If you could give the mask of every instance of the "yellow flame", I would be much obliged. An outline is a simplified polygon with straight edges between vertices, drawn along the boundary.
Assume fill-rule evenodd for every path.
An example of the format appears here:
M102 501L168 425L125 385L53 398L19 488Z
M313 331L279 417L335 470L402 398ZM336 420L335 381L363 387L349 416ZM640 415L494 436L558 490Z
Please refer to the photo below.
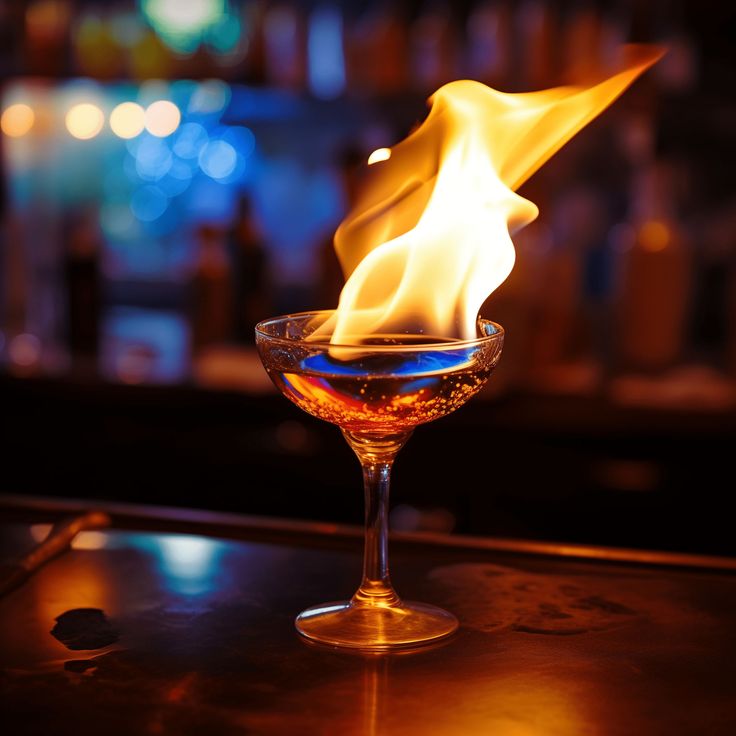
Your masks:
M357 204L337 230L334 243L347 281L342 291L335 317L318 330L315 338L331 331L333 344L355 343L355 335L410 333L469 339L476 337L476 318L483 301L507 278L516 257L510 235L537 217L538 207L513 192L578 132L612 102L644 71L662 56L662 49L646 46L627 46L620 71L585 86L569 86L522 94L504 94L475 81L455 81L444 86L432 95L429 116L414 133L379 156L372 154L364 190Z

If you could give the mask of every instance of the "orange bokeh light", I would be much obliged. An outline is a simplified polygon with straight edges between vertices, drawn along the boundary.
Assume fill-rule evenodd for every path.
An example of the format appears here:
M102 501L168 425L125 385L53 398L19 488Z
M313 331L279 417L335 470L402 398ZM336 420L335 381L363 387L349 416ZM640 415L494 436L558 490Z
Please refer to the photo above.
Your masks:
M669 229L665 223L655 220L644 222L639 230L639 241L644 249L649 252L658 252L663 250L669 245L671 238L671 234Z
M35 121L35 114L33 110L28 104L18 103L9 106L2 114L0 121L0 127L5 135L12 137L20 137L28 133L32 128Z
M100 133L104 124L104 115L102 111L98 106L91 103L81 103L73 106L67 113L65 119L66 128L73 137L82 140L92 139Z

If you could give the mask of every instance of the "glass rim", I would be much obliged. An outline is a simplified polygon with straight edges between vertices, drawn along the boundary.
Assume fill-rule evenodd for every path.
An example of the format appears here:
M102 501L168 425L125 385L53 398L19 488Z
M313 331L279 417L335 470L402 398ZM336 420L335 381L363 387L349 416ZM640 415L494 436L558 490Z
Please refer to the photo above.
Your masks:
M275 316L259 321L255 326L256 335L270 342L293 346L297 344L323 350L340 349L349 349L365 352L367 348L371 352L386 352L459 349L472 347L499 340L504 338L505 330L501 325L488 319L478 316L477 321L493 326L494 332L489 335L483 335L469 340L450 340L428 343L369 345L333 343L322 340L309 341L302 339L296 339L275 336L265 332L263 328L267 325L291 319L311 317L333 314L338 310L332 309L324 310L310 310Z

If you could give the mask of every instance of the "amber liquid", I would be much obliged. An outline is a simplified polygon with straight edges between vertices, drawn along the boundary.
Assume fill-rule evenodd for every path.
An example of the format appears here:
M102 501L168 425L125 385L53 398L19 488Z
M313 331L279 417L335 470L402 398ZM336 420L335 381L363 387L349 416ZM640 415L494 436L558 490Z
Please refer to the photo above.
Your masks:
M287 397L308 413L352 431L402 431L443 416L455 410L478 392L490 375L492 366L467 349L457 348L433 352L368 354L353 360L338 360L322 353L303 360L299 371L269 370L272 380Z

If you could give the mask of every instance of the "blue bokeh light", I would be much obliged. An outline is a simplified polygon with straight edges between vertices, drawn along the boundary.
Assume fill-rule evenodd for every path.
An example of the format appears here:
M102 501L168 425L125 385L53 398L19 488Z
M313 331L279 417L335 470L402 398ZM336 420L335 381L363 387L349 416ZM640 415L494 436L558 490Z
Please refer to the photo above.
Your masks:
M193 174L191 167L188 162L175 158L170 168L165 176L158 181L159 188L169 197L174 197L185 192L188 188L191 182Z
M133 195L131 199L130 208L136 218L144 222L151 222L159 218L167 209L169 200L165 193L157 186L153 185L146 185L139 188Z
M137 224L130 207L123 203L110 202L103 205L100 209L100 225L105 235L111 239L122 240L130 240L138 235L138 231Z
M208 45L217 52L222 53L228 53L234 50L237 46L240 40L242 32L241 22L237 15L231 12L226 12L221 18L206 31L205 36Z
M231 99L232 92L230 86L224 81L217 79L209 79L200 83L193 88L187 108L187 114L193 114L210 115L222 113L229 104Z
M232 145L242 158L247 158L252 154L255 149L256 143L255 135L249 128L241 126L230 126L225 130L221 136L222 140Z
M147 181L157 181L167 174L172 165L173 157L168 144L164 139L152 137L147 137L140 145L136 153L136 171L140 178Z
M235 149L231 144L224 140L218 139L209 142L201 152L199 158L199 164L203 172L214 179L223 179L227 177L235 170L237 163L238 155Z
M188 122L180 126L174 141L173 148L174 153L179 157L183 159L193 159L197 158L209 139L207 132L203 126L198 123Z
M334 99L344 92L346 83L345 60L343 45L342 15L338 7L323 7L315 10L311 16L308 35L308 78L311 89L315 96L322 99Z

